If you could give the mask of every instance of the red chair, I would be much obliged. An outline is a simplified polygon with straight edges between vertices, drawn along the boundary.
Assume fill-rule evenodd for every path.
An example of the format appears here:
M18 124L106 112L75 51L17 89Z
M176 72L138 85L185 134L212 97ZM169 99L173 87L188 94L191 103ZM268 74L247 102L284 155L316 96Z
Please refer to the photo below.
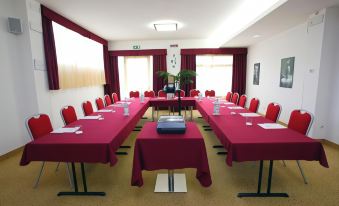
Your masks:
M93 113L94 112L93 109L92 105L90 101L86 101L82 103L82 107L84 114L84 116L87 116Z
M77 120L77 116L75 110L73 106L66 106L61 109L61 114L64 124L67 125L76 121Z
M191 89L193 90L190 90L190 97L194 97L199 95L200 93L200 91L195 89Z
M166 98L167 97L167 93L162 90L159 90L158 93L158 97L162 97Z
M105 105L104 107L104 103L102 99L103 98L98 97L100 98L98 98L95 100L97 108L97 110L99 110L104 109Z
M31 140L33 141L33 140L42 138L46 135L53 131L53 129L49 116L45 114L39 114L31 117L26 121L26 126L30 135ZM38 185L45 165L45 161L43 161L38 175L35 182L34 187L35 189ZM72 181L69 168L67 163L68 176L72 188Z
M180 95L181 99L183 97L185 97L185 91L184 90L180 90ZM178 93L176 90L175 95L177 97L178 97Z
M232 96L231 101L232 103L237 104L238 103L239 95L238 93L234 93Z
M232 96L232 92L227 92L226 99L226 101L231 102Z
M105 102L106 106L108 106L112 104L112 101L109 95L106 94L104 97Z
M129 96L130 94L130 98L134 98L132 97L136 98L139 98L140 94L139 91L130 91Z
M238 105L244 108L246 103L247 97L246 95L241 95L240 99L239 100Z
M154 98L155 96L155 92L152 90L148 91L145 91L144 94L145 97Z
M313 115L310 113L304 110L295 110L291 112L290 118L288 124L288 128L296 131L304 135L308 135L308 133L310 129L313 122ZM303 171L299 160L297 160L297 164L298 166L305 183L306 184L308 183Z
M205 93L205 97L215 97L215 91L213 90L206 90Z
M256 113L258 109L259 105L259 99L255 98L252 98L250 103L249 110L250 111L254 113Z
M277 121L280 115L281 111L281 106L279 104L275 103L274 104L273 102L269 104L267 108L265 117L270 120L274 122L278 122Z
M119 98L117 94L116 93L112 93L112 97L113 103L117 103L119 100Z

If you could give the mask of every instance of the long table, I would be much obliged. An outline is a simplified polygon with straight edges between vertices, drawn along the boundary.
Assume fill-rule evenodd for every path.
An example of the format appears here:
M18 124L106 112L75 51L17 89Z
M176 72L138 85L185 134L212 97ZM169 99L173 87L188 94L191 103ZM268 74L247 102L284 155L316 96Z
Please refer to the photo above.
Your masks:
M245 123L245 118L238 113L250 113L245 109L232 109L228 107L237 106L223 101L220 108L220 115L213 115L213 103L214 99L204 99L201 101L197 101L196 106L203 117L210 125L219 140L227 151L226 163L231 167L233 161L239 162L248 161L260 161L258 188L257 193L239 193L238 197L269 197L280 196L287 197L287 193L270 193L271 185L273 165L273 160L313 160L318 161L323 167L328 167L326 156L321 142L310 138L297 132L287 128L283 129L264 129L257 125L260 123L272 123L271 121L261 116L257 117L251 117L253 120L253 125L248 127ZM267 193L261 193L261 185L263 162L265 160L270 160L268 188Z
M69 133L55 134L50 133L43 137L35 140L27 144L24 149L20 165L26 165L33 161L72 162L73 179L75 188L75 192L62 192L57 195L105 195L103 192L87 192L87 188L85 174L83 167L83 163L108 163L112 166L117 163L117 157L115 152L128 136L134 128L142 116L148 108L149 102L147 98L143 104L136 98L129 106L129 116L123 116L123 107L117 107L115 105L104 108L106 109L115 110L115 112L96 112L92 115L101 115L105 118L102 120L90 120L80 119L71 124L67 125L67 127L72 127L81 125L82 134ZM84 184L84 192L79 192L77 186L74 162L80 162Z

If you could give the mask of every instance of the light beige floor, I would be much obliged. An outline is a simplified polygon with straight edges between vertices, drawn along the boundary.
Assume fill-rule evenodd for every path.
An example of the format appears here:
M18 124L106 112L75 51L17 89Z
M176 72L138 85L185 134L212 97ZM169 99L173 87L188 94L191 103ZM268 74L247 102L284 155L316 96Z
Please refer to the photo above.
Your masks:
M153 171L143 172L144 186L140 188L130 186L133 149L122 149L130 152L128 156L120 156L119 161L113 168L106 164L86 164L87 178L90 191L105 191L108 195L104 197L57 197L56 194L60 191L70 190L64 163L61 165L59 171L55 172L56 163L48 163L37 189L31 188L41 163L35 162L23 167L19 166L21 154L16 155L8 159L0 161L0 206L25 205L57 206L64 205L80 205L84 206L105 205L122 205L126 206L133 205L204 205L326 205L332 206L339 205L339 150L328 145L324 145L330 167L329 169L324 168L317 162L311 162L301 161L309 182L308 186L304 184L295 161L287 161L287 168L279 161L275 161L272 188L272 192L288 192L290 198L237 198L237 192L254 192L257 186L258 162L234 163L234 167L228 167L225 163L225 156L219 156L215 154L217 150L211 147L218 142L213 132L204 132L202 127L204 120L196 118L195 119L205 139L213 183L211 187L207 188L202 187L195 177L195 170L190 168L176 172L186 172L188 193L182 194L157 194L153 192L157 173L167 171ZM133 145L137 132L133 132L127 140L125 144ZM268 163L266 161L264 171L264 190L266 189L267 169ZM196 111L195 117L200 115ZM146 116L151 116L148 111Z

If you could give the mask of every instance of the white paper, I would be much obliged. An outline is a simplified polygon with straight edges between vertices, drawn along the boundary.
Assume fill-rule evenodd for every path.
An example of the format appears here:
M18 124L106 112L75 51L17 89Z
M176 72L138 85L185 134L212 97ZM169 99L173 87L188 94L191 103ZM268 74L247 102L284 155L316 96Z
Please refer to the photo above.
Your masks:
M98 115L94 116L86 116L79 119L95 120L98 119L102 116L101 115Z
M232 107L228 107L228 109L235 109L233 110L241 109L245 109L239 106L234 106Z
M108 113L112 112L112 110L106 109L102 109L100 110L97 111L100 112Z
M52 131L51 133L59 134L60 133L73 133L77 131L77 129L78 131L80 127L68 127L66 128L59 128Z
M239 113L241 116L246 117L260 117L260 115L256 113Z
M131 104L133 102L123 101L118 101L117 104L123 104L128 103L126 104Z
M286 129L286 127L282 125L275 123L265 123L261 124L258 124L259 126L265 129Z

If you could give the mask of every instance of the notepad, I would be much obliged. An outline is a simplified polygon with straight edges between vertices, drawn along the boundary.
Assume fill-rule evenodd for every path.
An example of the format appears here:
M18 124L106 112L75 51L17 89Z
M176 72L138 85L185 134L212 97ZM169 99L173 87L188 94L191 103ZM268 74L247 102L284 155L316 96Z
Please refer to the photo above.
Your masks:
M260 115L256 113L239 113L241 116L246 117L259 117Z
M106 109L102 109L100 110L97 111L100 112L108 113L112 112L112 110Z
M128 103L126 104L131 104L131 102L125 101L118 101L117 104L123 104Z
M232 107L228 107L228 109L235 109L233 110L241 109L245 109L239 106L234 106Z
M90 120L96 120L102 117L100 116L102 115L98 115L94 116L86 116L79 119Z
M286 129L286 127L282 125L275 123L265 123L261 124L258 124L259 126L265 129Z
M80 129L80 127L68 127L66 128L59 128L52 131L51 133L57 134L64 133L73 133Z
M222 104L229 105L233 105L233 103L231 102L226 102Z

